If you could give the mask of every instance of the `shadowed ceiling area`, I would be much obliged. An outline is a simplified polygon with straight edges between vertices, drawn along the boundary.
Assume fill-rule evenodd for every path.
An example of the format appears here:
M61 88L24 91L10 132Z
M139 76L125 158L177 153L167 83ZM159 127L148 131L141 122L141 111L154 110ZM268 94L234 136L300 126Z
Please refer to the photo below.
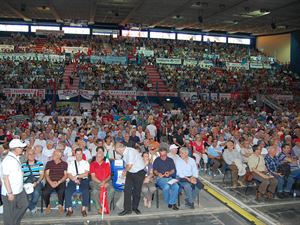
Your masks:
M46 21L62 23L66 25L75 24L89 25L94 24L118 24L127 27L138 27L143 29L164 27L169 28L175 28L179 30L200 30L205 32L214 31L212 32L245 33L249 33L255 35L279 33L300 29L300 0L205 0L201 1L193 0L5 0L0 0L1 5L0 10L0 20L19 20L35 22L36 21Z

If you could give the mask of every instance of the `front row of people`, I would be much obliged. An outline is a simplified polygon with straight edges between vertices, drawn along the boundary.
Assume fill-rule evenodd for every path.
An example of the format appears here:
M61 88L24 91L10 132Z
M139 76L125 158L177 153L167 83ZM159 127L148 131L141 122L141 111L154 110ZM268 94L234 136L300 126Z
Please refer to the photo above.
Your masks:
M29 195L30 199L28 209L34 214L39 197L42 195L46 208L44 213L49 214L51 211L50 198L52 193L56 191L58 198L58 209L61 214L67 209L66 217L73 215L72 201L72 197L75 192L80 190L82 197L82 207L81 212L83 217L87 216L87 210L90 200L90 188L91 190L91 198L95 201L95 205L99 214L102 213L102 209L99 196L103 186L107 192L107 198L109 202L113 189L111 186L111 172L110 163L105 160L105 152L102 147L98 147L95 159L90 163L83 159L83 150L79 148L74 149L74 160L69 162L69 164L62 160L63 153L59 150L55 150L51 160L47 162L44 169L42 163L38 162L34 157L34 151L30 149L26 151L27 162L21 165L24 173L24 183L33 183L34 191ZM202 187L198 177L198 169L194 159L188 156L189 152L187 148L180 148L180 156L175 161L167 156L167 146L160 147L159 156L152 163L147 152L140 154L136 149L124 146L122 143L116 143L116 150L122 157L125 164L125 168L122 175L127 177L125 178L124 197L124 210L118 215L125 215L134 212L140 215L139 204L141 195L143 196L145 207L151 208L152 195L157 188L162 190L165 203L174 210L179 210L176 204L180 188L185 192L186 200L186 206L192 209L194 208L194 201ZM45 179L45 184L44 189L42 183Z

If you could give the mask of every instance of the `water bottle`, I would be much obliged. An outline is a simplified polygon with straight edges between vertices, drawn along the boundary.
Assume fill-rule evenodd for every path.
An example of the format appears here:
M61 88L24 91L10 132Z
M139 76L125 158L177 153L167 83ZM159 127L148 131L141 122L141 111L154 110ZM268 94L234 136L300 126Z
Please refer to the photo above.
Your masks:
M296 191L294 189L293 196L294 197L298 196L297 195Z

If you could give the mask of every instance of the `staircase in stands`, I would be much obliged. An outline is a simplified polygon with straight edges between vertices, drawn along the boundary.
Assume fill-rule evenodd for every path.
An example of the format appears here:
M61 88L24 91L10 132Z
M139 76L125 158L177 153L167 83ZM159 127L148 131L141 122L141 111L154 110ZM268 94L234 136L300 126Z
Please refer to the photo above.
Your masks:
M42 52L43 50L43 48L45 44L47 41L48 40L44 38L40 38L36 41L36 45L35 48L36 52Z
M64 78L64 82L67 90L68 89L74 90L78 89L79 79L78 77L74 77L73 83L71 86L70 81L70 79L69 78L72 72L74 72L76 68L76 64L73 63L68 65L65 67Z
M160 75L156 67L152 65L147 65L146 68L146 72L148 75L149 79L152 84L152 88L150 88L150 92L151 91L157 92L155 91L162 92L169 92L169 91L166 84L165 83L160 77ZM156 88L157 85L157 90Z

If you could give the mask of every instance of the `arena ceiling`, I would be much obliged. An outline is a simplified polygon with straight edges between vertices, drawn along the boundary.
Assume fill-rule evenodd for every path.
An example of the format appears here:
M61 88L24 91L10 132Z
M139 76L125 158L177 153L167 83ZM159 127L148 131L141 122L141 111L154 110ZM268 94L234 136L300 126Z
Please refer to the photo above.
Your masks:
M175 28L180 30L189 29L201 30L205 32L214 31L222 31L230 33L250 33L254 35L281 33L300 29L300 0L203 0L199 1L195 0L0 0L0 20L6 20L43 21L56 21L67 25L74 24L118 24L128 27L151 28L160 28L162 27Z

